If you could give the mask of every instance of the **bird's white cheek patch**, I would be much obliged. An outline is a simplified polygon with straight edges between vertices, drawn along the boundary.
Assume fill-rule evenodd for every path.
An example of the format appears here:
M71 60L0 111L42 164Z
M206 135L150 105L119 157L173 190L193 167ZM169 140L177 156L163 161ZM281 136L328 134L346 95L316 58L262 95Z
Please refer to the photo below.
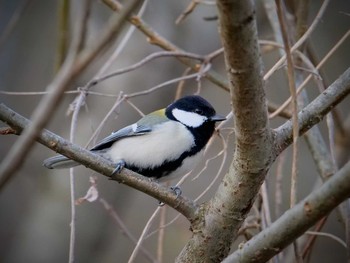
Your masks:
M172 110L172 112L173 116L180 122L189 127L191 127L195 128L200 126L208 119L205 117L193 112L187 112L176 108Z

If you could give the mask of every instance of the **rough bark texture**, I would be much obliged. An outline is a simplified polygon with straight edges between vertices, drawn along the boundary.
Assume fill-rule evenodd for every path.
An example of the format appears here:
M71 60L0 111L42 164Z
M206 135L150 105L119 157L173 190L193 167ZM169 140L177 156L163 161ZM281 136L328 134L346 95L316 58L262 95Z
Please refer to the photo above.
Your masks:
M265 93L261 73L261 63L257 39L257 32L254 6L252 1L241 0L243 1L217 1L219 11L220 31L225 52L226 67L231 88L231 98L234 115L235 131L235 142L236 148L233 162L228 173L224 178L215 196L203 209L203 214L197 225L193 226L193 236L179 256L176 262L218 262L228 255L231 244L253 203L272 161L271 156L272 135L269 129Z

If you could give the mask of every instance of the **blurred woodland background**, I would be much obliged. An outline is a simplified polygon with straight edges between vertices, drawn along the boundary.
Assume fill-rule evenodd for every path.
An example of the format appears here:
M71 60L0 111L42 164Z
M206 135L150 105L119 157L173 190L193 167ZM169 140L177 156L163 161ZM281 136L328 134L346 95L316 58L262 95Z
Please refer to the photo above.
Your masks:
M77 24L76 19L83 15L87 5L86 28L83 46L88 49L98 41L115 12L103 1L1 0L0 8L0 101L29 119L60 66ZM70 204L70 179L68 170L46 170L41 162L55 153L37 142L18 172L0 192L0 262L68 262L71 211ZM132 71L115 76L99 83L91 88L79 113L74 139L75 143L84 146L90 141L90 146L97 140L117 129L136 121L141 115L166 106L177 97L198 92L213 104L218 113L227 115L231 110L228 92L199 74L195 77L151 90L164 82L195 73L173 56L161 56ZM84 196L91 185L89 177L94 176L99 198L94 202L84 202L76 206L75 262L127 262L146 224L158 206L158 202L145 194L101 176L84 167L75 168L75 199ZM204 55L210 54L222 47L219 33L215 1L199 1L190 14L185 12L194 1L150 0L143 4L141 17L155 32L186 52ZM165 50L149 41L148 37L138 29L131 31L131 23L125 23L123 30L114 36L98 57L76 79L55 112L46 128L66 139L70 138L72 114L67 114L80 89L90 81L114 54L116 50L122 47L119 54L102 75L127 67L142 60L148 55ZM343 37L343 40L320 69L322 80L327 88L350 64L350 1L332 0L328 6L307 42L308 55L316 65ZM172 262L187 242L191 234L188 221L171 208L164 206L152 221L142 246L147 252L139 251L134 262L151 262L161 258L165 262ZM216 135L199 167L190 175L182 186L183 195L196 199L213 182L211 188L200 198L199 203L206 201L212 196L232 160L232 118L221 127L222 140ZM291 146L277 160L271 169L266 181L267 197L270 208L270 215L272 222L289 207L291 163ZM345 242L345 230L334 211L327 219L321 231L333 236L318 236L311 251L310 262L346 262L347 250L334 236ZM258 22L259 39L263 40L261 50L265 73L273 66L281 55L281 50L272 45L266 45L267 41L277 41L268 16L276 12L266 6L269 1L256 1ZM298 201L304 197L320 184L318 171L305 141L300 138L298 168ZM288 82L284 65L266 81L266 94L271 105L281 105L289 96ZM349 133L344 137L338 137L339 131L335 124L336 159L340 168L349 158ZM350 101L348 96L336 109L338 119L334 121L345 126L349 132L350 122L349 111ZM0 162L18 138L14 135L0 135ZM227 82L223 53L211 61L211 67ZM323 2L317 0L308 2L308 25L313 22ZM306 88L310 101L321 92L313 80L307 84ZM257 199L257 204L249 216L262 228L264 224L259 218L261 203ZM329 136L325 120L318 125L327 144ZM282 116L271 119L272 126L277 127L286 121ZM286 7L291 13L296 1L286 1ZM235 241L234 249L247 237L247 233ZM94 135L95 130L108 113L101 129ZM128 99L121 100L125 94L134 94ZM162 232L158 229L172 221ZM253 235L258 230L252 229L249 233ZM126 234L126 229L135 240ZM118 219L126 226L121 227ZM146 91L143 95L134 93Z

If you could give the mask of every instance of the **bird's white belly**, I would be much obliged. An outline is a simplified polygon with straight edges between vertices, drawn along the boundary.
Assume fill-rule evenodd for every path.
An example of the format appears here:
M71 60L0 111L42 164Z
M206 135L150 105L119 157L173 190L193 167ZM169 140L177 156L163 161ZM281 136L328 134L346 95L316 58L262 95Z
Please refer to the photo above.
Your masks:
M117 162L122 159L128 164L144 168L151 168L159 166L165 161L175 160L184 152L189 150L194 144L194 139L192 133L184 126L177 122L171 121L154 127L153 131L147 134L143 135L124 138L114 143L110 150L106 153L112 161ZM187 162L185 159L184 163L188 167Z

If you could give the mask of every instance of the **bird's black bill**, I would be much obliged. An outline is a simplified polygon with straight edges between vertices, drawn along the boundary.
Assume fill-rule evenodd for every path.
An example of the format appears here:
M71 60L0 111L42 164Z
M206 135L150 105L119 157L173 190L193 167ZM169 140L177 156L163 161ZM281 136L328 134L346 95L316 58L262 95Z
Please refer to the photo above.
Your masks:
M212 121L216 121L214 122L218 121L221 121L226 120L226 117L225 117L221 115L217 115L219 114L215 115L209 119Z

